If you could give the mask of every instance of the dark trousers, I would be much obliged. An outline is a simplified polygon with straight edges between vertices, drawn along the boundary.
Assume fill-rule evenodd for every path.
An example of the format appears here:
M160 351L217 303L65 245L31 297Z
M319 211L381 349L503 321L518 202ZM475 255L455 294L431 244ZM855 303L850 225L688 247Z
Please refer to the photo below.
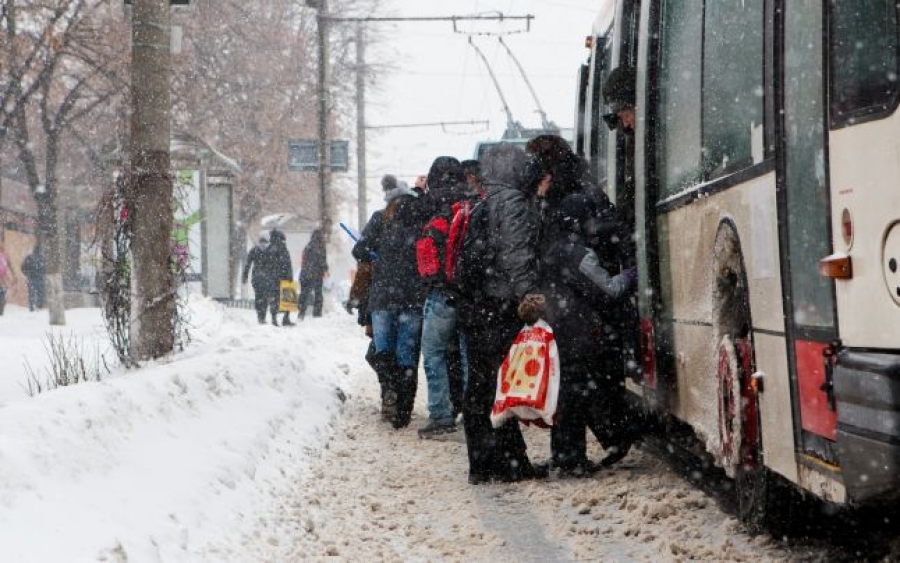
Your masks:
M267 310L271 311L271 317L275 321L278 310L278 296L277 291L273 292L271 284L259 283L261 284L253 284L254 294L254 304L259 322L265 322Z
M311 280L306 280L302 281L298 304L299 308L299 318L304 318L311 299L313 302L313 317L321 317L323 306L323 278L318 278Z
M624 380L624 351L617 348L611 348L602 352L597 366L594 370L597 386L596 401L591 410L591 415L587 420L588 427L604 448L629 444L640 438L645 429L646 421L642 410L628 403Z
M28 296L29 310L32 311L44 308L45 291L43 281L33 281L29 280L27 284L28 288Z
M556 422L551 431L551 451L554 464L558 467L570 469L586 462L586 429L596 416L602 416L596 409L599 393L597 378L587 361L566 361L561 358L560 385L556 416Z
M485 305L473 315L461 317L463 330L469 345L468 355L469 373L463 408L468 458L470 475L514 480L522 473L531 469L526 450L526 445L516 420L511 420L495 430L490 421L490 414L496 391L497 372L514 338L523 325L515 314L515 303Z

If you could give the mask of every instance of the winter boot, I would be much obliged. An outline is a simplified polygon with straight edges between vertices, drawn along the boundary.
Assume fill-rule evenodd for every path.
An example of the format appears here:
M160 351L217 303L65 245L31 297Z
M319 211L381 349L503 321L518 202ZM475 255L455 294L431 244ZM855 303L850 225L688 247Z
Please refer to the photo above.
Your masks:
M397 393L391 389L384 389L382 393L381 416L382 421L387 422L392 422L396 416L397 406Z
M386 422L390 422L395 418L397 403L397 391L395 373L397 370L394 354L390 352L375 352L373 344L371 345L366 355L366 359L375 371L377 375L381 390L381 418Z
M392 421L392 424L395 429L405 428L410 423L417 387L417 369L414 367L406 367L398 366L395 374L395 378L397 393L397 407L396 412Z
M419 438L426 439L432 439L438 436L454 432L458 429L453 418L439 420L431 419L424 425L417 430Z

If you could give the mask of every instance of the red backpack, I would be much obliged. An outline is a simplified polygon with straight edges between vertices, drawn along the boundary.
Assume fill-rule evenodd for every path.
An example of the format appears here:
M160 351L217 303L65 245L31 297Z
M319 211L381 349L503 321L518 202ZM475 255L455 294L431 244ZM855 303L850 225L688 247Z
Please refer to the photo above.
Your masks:
M457 261L468 226L473 206L472 201L464 200L454 204L450 212L434 216L425 227L421 235L416 242L417 265L420 278L427 282L438 283L455 283L457 271Z

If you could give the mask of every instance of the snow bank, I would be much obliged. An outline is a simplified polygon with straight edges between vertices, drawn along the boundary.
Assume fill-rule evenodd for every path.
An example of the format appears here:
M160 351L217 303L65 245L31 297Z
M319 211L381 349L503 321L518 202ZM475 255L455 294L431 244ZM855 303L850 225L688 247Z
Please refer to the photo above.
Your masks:
M30 398L9 398L0 411L0 543L5 561L169 561L194 560L208 542L238 554L241 546L229 546L222 533L240 527L238 521L254 513L254 503L265 502L274 482L286 479L286 469L302 471L308 459L331 434L331 425L341 403L336 388L348 386L349 367L339 358L351 349L358 355L364 341L347 314L289 329L257 325L253 311L227 310L209 301L192 302L193 341L186 352L128 373L116 373L106 381L69 387ZM70 316L84 333L99 320L99 310L88 310ZM41 347L30 341L22 347L32 352Z

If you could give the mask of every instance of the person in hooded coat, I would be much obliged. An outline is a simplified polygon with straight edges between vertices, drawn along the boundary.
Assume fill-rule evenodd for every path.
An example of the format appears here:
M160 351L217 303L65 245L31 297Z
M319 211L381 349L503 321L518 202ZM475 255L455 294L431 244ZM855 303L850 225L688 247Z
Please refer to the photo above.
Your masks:
M276 316L279 308L280 285L282 281L293 281L293 269L290 254L287 248L285 234L279 230L273 229L270 233L270 244L266 251L267 257L272 269L272 292L275 297L270 303L273 325L277 326ZM294 324L290 319L289 312L284 311L281 326L290 326Z
M242 283L247 284L252 269L251 283L254 293L254 305L257 313L258 323L265 324L266 313L270 306L271 301L277 298L277 292L272 291L275 286L273 265L267 252L270 242L268 234L262 234L258 242L248 253L242 273ZM272 317L273 322L277 322L274 313Z
M45 260L40 245L36 245L33 250L23 261L21 268L22 274L26 277L28 292L28 301L29 311L33 311L37 309L43 309L45 305Z
M304 249L302 254L300 279L301 289L299 299L299 311L298 316L302 320L305 316L310 301L313 300L313 317L321 317L323 306L323 281L328 272L326 244L321 229L317 229L312 232L310 241Z
M382 415L397 429L407 426L410 421L416 392L423 306L425 293L417 271L415 248L416 239L423 226L421 205L416 194L405 183L397 181L395 177L388 175L381 179L387 205L383 212L374 214L363 230L361 237L354 247L353 256L359 261L373 262L373 271L367 306L372 319L374 354L371 361L382 387Z
M529 158L522 149L508 143L502 143L489 149L481 160L485 200L478 205L486 205L488 234L484 237L485 253L489 262L484 273L484 285L478 295L462 295L458 309L459 320L467 341L469 373L463 411L469 466L469 483L478 485L492 480L515 481L546 476L546 472L537 471L527 456L527 448L516 420L511 420L495 430L492 426L490 415L496 389L497 372L511 344L524 323L531 324L541 317L544 299L540 293L538 273L538 243L540 231L540 217L531 202L536 182L528 180Z

